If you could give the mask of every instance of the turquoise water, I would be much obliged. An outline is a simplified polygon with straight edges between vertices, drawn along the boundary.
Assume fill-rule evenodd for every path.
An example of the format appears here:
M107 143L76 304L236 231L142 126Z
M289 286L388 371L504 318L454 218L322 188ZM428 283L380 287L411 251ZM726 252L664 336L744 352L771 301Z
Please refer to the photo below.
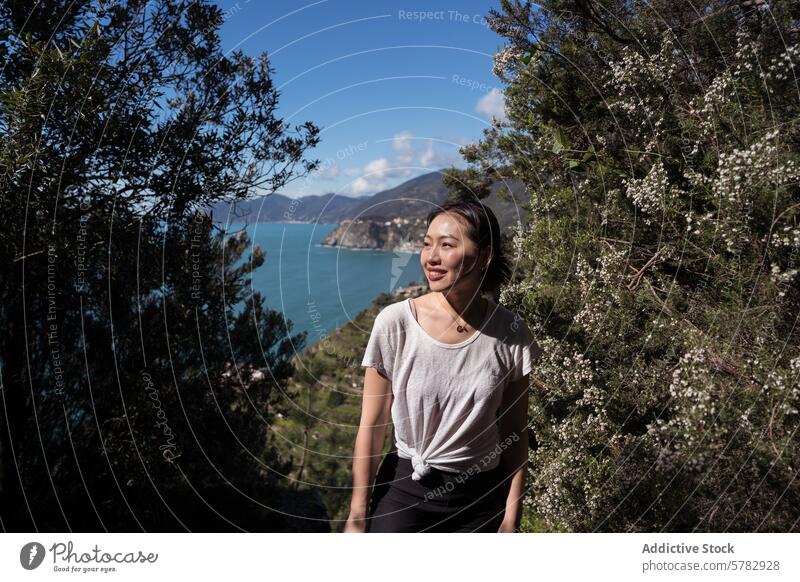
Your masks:
M264 295L266 304L271 309L282 312L293 323L292 334L308 330L307 345L312 345L354 317L365 308L382 292L391 293L399 287L424 282L424 274L420 265L418 253L399 253L383 251L342 249L319 246L319 242L335 228L336 224L286 224L256 223L246 227L252 243L260 246L266 253L265 263L253 273L253 288ZM229 232L239 229L243 225L231 225Z

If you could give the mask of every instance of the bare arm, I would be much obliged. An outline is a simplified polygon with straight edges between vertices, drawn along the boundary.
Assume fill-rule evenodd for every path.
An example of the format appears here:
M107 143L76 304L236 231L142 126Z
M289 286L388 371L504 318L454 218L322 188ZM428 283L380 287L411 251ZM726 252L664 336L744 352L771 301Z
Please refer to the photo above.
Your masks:
M344 528L344 532L362 532L366 530L366 520L370 497L371 486L381 460L387 425L390 419L390 414L393 397L391 382L380 374L375 368L367 368L365 374L360 424L355 443L353 461L353 490L350 508L350 514Z
M499 532L513 532L519 529L522 512L522 499L524 494L528 460L528 404L529 374L517 380L510 383L506 388L501 409L502 416L500 420L500 435L501 443L510 436L512 442L503 452L501 463L504 475L510 475L511 481L506 503L505 516Z

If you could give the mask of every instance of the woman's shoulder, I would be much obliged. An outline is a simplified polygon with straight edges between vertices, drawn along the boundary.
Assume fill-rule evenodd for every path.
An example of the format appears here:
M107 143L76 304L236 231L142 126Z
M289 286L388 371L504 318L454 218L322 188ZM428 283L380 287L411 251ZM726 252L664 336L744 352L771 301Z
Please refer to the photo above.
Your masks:
M380 310L376 317L375 321L376 325L386 326L390 326L402 320L408 307L407 305L408 299L404 299L385 306Z
M521 318L516 312L505 306L493 300L490 300L490 309L494 310L493 317L497 320L503 323L509 322Z
M505 331L502 336L513 343L517 339L524 342L530 340L530 331L524 318L517 312L499 303L492 301L492 307L494 310L493 318L495 322L495 327Z

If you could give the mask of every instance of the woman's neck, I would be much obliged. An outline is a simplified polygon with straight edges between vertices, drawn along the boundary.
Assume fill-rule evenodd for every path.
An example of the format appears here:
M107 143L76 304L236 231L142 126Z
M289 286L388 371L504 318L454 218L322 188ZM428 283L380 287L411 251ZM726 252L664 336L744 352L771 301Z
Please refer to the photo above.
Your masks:
M477 326L485 313L486 305L486 300L477 292L466 295L438 292L432 292L440 308L447 310L451 315L459 317L469 324Z

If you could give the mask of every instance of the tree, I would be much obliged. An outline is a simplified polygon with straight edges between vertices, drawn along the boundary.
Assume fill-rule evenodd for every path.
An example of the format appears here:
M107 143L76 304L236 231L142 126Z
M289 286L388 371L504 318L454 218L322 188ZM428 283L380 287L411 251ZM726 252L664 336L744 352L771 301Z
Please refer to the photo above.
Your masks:
M0 75L0 401L0 518L5 531L111 530L124 531L327 529L325 515L314 498L298 499L282 481L288 467L279 465L265 438L292 370L291 355L305 342L305 334L290 336L291 322L265 307L262 295L248 294L250 273L265 260L257 246L247 259L247 234L216 232L204 208L215 202L272 192L315 168L317 162L305 159L306 151L318 143L319 129L309 121L292 128L277 116L278 96L268 55L222 54L218 33L223 17L219 7L199 1L59 2L0 2L0 54L4 63ZM310 520L299 520L281 511L306 505Z
M537 446L531 453L531 490L525 504L551 528L579 531L797 531L800 499L798 425L800 360L798 258L800 247L800 177L797 74L800 7L796 2L702 2L698 3L547 0L536 5L504 0L488 21L507 42L494 58L495 71L504 81L508 122L496 120L480 142L463 149L472 171L522 179L531 194L531 227L514 238L518 278L502 291L501 302L524 314L544 351L533 378L530 410Z

